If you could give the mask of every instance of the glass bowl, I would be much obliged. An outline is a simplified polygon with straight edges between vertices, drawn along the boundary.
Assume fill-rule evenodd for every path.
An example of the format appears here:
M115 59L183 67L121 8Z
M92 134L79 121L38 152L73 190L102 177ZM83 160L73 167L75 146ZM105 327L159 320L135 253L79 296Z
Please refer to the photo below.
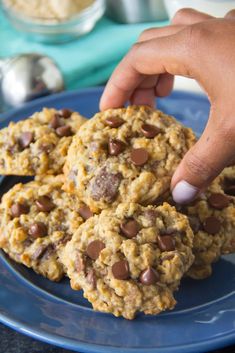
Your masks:
M59 22L52 19L48 20L40 18L30 17L26 16L10 7L5 5L4 1L1 1L2 7L5 14L14 27L25 34L30 38L37 41L48 43L62 43L74 39L91 31L99 19L103 16L105 9L105 5L104 0L95 0L90 6L68 19Z

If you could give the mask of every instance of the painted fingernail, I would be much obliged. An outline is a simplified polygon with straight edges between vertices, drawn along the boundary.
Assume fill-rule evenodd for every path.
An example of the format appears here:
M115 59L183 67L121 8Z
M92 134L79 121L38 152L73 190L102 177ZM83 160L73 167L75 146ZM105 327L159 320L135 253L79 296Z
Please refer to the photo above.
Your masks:
M193 200L198 193L199 193L199 189L194 186L183 180L179 182L178 182L172 192L172 194L173 198L176 203L181 204L187 203Z

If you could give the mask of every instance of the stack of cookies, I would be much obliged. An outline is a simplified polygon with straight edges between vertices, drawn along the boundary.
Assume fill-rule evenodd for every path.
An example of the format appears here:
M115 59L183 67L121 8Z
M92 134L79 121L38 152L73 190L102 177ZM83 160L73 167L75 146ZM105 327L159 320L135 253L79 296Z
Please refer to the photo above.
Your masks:
M199 279L211 275L211 264L223 254L235 251L234 231L235 227L235 169L231 167L226 169L213 183L208 190L190 205L185 206L175 205L170 195L170 183L172 175L183 156L196 140L191 130L183 126L173 118L159 111L143 106L132 106L127 108L108 110L86 121L80 114L67 110L45 109L26 120L15 123L0 131L0 174L34 176L34 180L24 184L17 184L4 195L0 207L0 246L11 258L53 281L58 281L66 274L70 279L73 290L83 290L84 295L93 305L94 309L132 320L138 311L153 315L175 307L176 302L173 294L179 287L182 277L186 275Z

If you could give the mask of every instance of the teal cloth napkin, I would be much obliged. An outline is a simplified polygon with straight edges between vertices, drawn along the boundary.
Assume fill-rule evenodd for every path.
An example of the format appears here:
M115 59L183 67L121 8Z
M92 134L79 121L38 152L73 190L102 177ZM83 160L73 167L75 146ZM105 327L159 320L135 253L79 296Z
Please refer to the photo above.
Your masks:
M53 58L58 64L64 75L66 86L69 89L73 89L97 85L104 83L108 78L117 64L135 41L144 29L155 26L163 26L168 22L149 23L129 25L123 24L118 24L106 18L101 19L92 32L76 40L63 44L51 45L38 43L28 39L22 34L13 29L0 9L0 56L3 57L25 52L37 52L46 54Z

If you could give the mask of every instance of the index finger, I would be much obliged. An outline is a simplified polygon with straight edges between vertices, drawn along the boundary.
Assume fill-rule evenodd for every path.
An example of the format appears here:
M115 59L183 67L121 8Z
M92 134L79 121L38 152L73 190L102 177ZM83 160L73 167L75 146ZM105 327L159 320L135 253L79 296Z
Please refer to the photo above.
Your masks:
M153 39L135 44L129 52L120 63L114 71L106 86L100 101L100 109L103 110L110 108L116 108L121 107L128 101L135 90L148 75L163 74L161 73L177 74L185 76L190 76L187 68L187 64L189 56L186 49L188 36L187 28L186 28L171 35Z

